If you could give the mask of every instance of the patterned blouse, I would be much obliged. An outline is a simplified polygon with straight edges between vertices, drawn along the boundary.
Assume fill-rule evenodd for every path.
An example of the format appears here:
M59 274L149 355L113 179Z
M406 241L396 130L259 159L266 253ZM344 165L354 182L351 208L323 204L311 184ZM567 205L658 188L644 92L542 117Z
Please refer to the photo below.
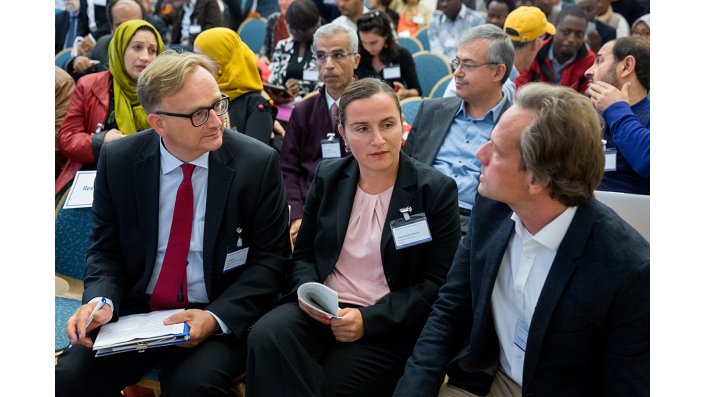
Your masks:
M318 77L318 72L314 55L312 41L306 43L307 49L301 62L295 53L297 52L298 42L295 43L292 37L289 38L279 41L276 46L271 60L270 69L269 83L284 86L286 81L291 78L297 79L301 81L300 90L299 95L303 96L319 87L319 81L304 81L304 71L313 71Z

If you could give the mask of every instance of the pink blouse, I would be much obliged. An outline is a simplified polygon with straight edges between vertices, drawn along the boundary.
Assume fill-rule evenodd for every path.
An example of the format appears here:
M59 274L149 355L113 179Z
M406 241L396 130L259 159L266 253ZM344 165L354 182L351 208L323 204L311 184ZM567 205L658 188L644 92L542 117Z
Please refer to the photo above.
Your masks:
M369 306L375 303L390 291L385 278L381 254L381 237L392 193L393 187L377 195L366 194L358 185L354 200L345 238L338 261L332 273L328 275L324 284L338 292L340 301L361 306Z

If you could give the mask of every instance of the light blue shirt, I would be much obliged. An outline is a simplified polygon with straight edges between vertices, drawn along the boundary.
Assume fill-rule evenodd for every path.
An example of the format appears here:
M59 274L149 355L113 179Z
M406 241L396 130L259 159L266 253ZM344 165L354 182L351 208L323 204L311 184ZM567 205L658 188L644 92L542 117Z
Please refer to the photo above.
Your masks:
M443 13L436 13L429 24L427 32L428 34L430 50L435 53L442 54L446 59L451 60L456 56L458 45L458 40L465 32L471 28L485 23L485 17L467 7L463 4L455 20L452 20Z
M187 257L188 264L186 269L188 285L188 300L192 303L208 303L209 299L206 291L203 266L203 246L208 178L208 167L209 153L207 152L190 163L196 166L191 177L194 199L194 213L189 251ZM160 155L161 171L159 185L159 217L157 251L152 276L145 292L151 294L156 284L163 262L168 242L178 188L183 179L182 161L172 155L161 142L160 147ZM224 333L230 333L229 329L217 316L209 312L216 319Z
M560 84L561 77L563 69L572 63L576 58L577 52L572 55L572 57L567 60L564 64L560 64L555 58L553 50L553 46L551 45L548 56L552 64L554 72L554 84Z
M462 102L451 125L450 130L446 136L432 165L436 169L442 173L453 178L456 182L458 187L459 207L472 210L474 203L482 163L477 159L475 154L479 147L488 141L492 130L506 101L504 94L498 104L487 112L482 118L474 119L465 113L465 102Z

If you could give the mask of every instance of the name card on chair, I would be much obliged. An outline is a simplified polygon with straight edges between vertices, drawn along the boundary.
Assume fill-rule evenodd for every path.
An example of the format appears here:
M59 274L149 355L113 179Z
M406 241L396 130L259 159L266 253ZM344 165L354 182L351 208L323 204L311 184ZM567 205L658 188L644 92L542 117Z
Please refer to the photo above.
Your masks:
M96 171L78 171L75 177L63 207L64 209L81 208L91 207L93 200L94 181L96 175Z

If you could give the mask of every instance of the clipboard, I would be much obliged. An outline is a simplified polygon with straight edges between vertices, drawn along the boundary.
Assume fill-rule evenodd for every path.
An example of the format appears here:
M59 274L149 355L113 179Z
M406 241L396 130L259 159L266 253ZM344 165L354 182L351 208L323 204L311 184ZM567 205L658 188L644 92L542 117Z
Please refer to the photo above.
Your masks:
M187 342L190 338L190 328L185 322L166 326L161 323L164 319L185 309L175 309L123 316L116 322L103 325L100 330L93 346L93 350L96 351L96 357L100 357L124 352L135 351L142 352L147 349L177 344Z

